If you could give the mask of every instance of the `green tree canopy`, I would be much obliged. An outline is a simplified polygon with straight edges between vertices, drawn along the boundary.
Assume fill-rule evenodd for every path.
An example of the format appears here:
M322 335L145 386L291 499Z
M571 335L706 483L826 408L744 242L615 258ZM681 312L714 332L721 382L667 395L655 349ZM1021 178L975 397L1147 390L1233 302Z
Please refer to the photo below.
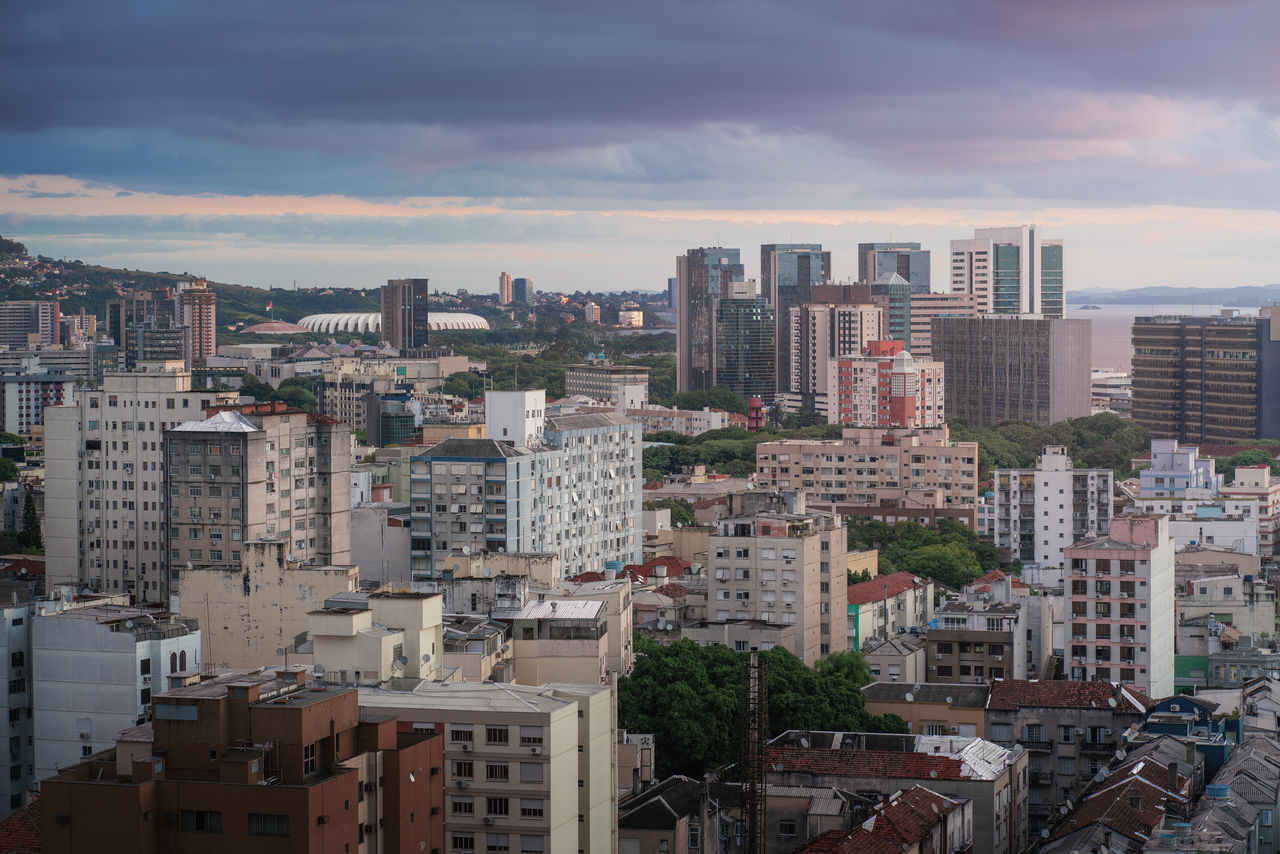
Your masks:
M669 509L671 513L671 525L692 526L697 524L692 507L688 502L682 499L670 498L663 498L654 501L646 502L643 508L648 510L657 509Z
M1225 483L1230 483L1234 481L1236 468L1243 466L1269 466L1273 476L1280 476L1280 464L1273 456L1271 451L1260 447L1242 451L1227 458L1216 458L1216 470L1222 474Z
M21 550L25 553L43 553L44 547L39 515L36 506L33 492L28 490L25 497L21 520L21 529L18 533L18 543Z
M1108 468L1114 470L1118 479L1128 478L1133 472L1132 459L1150 449L1150 435L1145 429L1112 413L1103 413L1042 426L1021 422L1005 422L990 428L976 428L959 419L948 420L952 439L956 441L976 441L979 446L979 478L986 479L995 468L1026 468L1032 466L1044 447L1050 445L1064 445L1076 465L1089 468Z
M0 431L0 445L23 445L27 442L24 438L16 434Z
M992 544L978 539L973 531L953 520L943 519L933 526L925 526L908 520L891 526L879 520L862 522L850 518L848 544L851 550L878 550L881 573L907 571L951 587L959 587L969 583L984 573L1000 566L999 555Z
M746 655L721 646L701 647L687 639L665 647L638 635L636 665L631 675L619 681L619 724L636 732L653 732L657 743L657 761L660 774L683 773L699 778L706 770L736 761ZM877 717L866 712L860 688L870 679L868 666L856 652L833 654L811 669L785 648L777 647L764 652L767 671L771 736L790 729L832 729L849 731L906 732L905 724L896 716Z
M18 480L19 474L17 466L12 459L0 457L0 482L13 482Z

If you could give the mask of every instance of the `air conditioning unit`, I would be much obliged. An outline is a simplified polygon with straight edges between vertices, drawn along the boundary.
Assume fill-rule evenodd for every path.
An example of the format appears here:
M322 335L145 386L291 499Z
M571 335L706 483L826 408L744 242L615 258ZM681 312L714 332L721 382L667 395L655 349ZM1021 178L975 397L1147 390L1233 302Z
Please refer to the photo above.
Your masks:
M492 824L494 820L492 816L485 816L482 821L486 825Z
M151 674L145 674L141 676L141 681L143 685L150 685L152 681L152 677Z
M950 729L950 733L953 734L958 734L959 730L958 726L951 726Z
M458 789L465 789L469 787L469 782L466 780L459 780L455 782Z
M541 754L542 750L541 746L530 746L530 754Z
M91 738L91 734L87 732L80 732L79 736L81 740L88 740Z
M942 653L935 653L935 660L942 660L944 656L943 655Z
M374 792L376 789L376 785L372 782L366 782L362 785L365 792Z
M370 824L364 824L364 830L366 834L372 834L375 829L374 825Z
M1003 656L1001 655L996 655L998 656L994 656L994 660L998 662L1002 662L1003 660Z
M317 825L323 825L329 823L329 815L321 815L317 817Z
M1129 594L1126 592L1121 592L1119 595L1120 598L1124 599L1129 597Z
M473 748L472 744L468 743L461 743L461 750L470 752Z

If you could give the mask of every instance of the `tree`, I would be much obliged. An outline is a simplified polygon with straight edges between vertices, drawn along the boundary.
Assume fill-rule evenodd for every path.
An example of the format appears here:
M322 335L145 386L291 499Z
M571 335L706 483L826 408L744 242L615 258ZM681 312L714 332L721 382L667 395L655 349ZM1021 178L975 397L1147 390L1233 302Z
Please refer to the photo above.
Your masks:
M21 520L21 529L18 535L19 545L23 553L43 553L44 546L39 517L35 504L34 493L27 489Z
M26 441L24 438L16 434L0 431L0 445L24 445Z
M443 393L470 400L478 396L482 396L484 392L484 380L477 374L470 371L452 373L446 380L442 388Z
M698 524L691 506L686 500L674 498L664 498L644 503L644 510L669 509L671 513L671 525L676 526L694 526Z
M701 647L686 639L665 647L637 635L635 667L631 675L619 681L619 724L631 730L654 733L658 745L657 758L660 774L682 773L698 777L709 769L736 761L737 724L740 720L746 655L721 646ZM764 652L768 676L770 733L775 735L790 729L824 729L849 731L906 732L906 726L898 716L877 717L867 713L860 689L870 678L869 669L858 653L836 653L810 668L784 647L775 647Z
M6 457L0 457L0 482L13 482L18 480L19 476L18 469L14 461Z
M1273 477L1280 476L1280 464L1274 457L1271 451L1261 448L1253 448L1239 452L1226 459L1217 459L1217 471L1222 473L1225 484L1234 482L1236 468L1244 466L1269 466L1271 473Z

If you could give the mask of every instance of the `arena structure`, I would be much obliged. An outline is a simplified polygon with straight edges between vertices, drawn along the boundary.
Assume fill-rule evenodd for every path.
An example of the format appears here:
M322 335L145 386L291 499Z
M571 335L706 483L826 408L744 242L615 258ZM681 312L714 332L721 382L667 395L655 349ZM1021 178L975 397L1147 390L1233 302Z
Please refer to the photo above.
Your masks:
M308 330L328 334L345 332L352 333L381 332L381 314L377 312L364 313L341 313L309 315L299 320L298 325ZM428 329L433 331L456 330L490 330L489 322L478 315L467 313L428 313L427 318Z

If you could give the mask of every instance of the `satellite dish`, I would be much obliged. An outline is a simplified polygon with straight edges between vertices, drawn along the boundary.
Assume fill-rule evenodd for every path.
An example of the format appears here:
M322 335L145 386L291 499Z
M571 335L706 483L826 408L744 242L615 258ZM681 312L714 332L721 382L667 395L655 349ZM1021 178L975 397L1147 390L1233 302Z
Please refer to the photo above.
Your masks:
M905 700L909 703L914 701L914 694L911 692L907 692L905 695Z
M397 671L402 671L407 664L407 658L403 656L399 656L394 659L392 663L392 668Z
M509 642L504 644L501 651L504 653L509 652L511 648L511 644Z
M952 704L954 702L953 697L949 696L945 699L948 704Z
M498 551L500 554L504 554L506 551L505 546L499 546Z
M125 627L131 629L135 626L134 620L125 620Z
M322 677L326 674L325 668L321 665L318 664L313 666L313 672L316 677Z
M936 779L939 773L935 770L931 770L930 773L930 777Z
M1108 703L1111 708L1117 708L1117 700L1113 697L1108 698Z
M1117 749L1115 752L1115 756L1117 760L1121 760L1125 759L1127 754L1124 749Z
M1099 769L1099 771L1095 774L1093 778L1095 782L1100 783L1105 779L1107 775L1105 769Z
M1041 830L1040 834L1042 838L1047 839L1050 835L1050 831L1046 828Z
M193 565L191 561L188 560L185 564L185 569L189 570L193 569Z
M491 568L485 567L483 570L483 576L486 578L490 578L492 574Z
M801 747L807 749L810 745L809 740L805 737L801 737L799 741Z
M469 546L462 546L460 550L463 556L470 555L471 551Z
M425 664L429 663L431 660L431 655L424 653L422 656L422 663Z
M275 653L277 656L281 656L285 655L285 651L283 647L277 647Z

